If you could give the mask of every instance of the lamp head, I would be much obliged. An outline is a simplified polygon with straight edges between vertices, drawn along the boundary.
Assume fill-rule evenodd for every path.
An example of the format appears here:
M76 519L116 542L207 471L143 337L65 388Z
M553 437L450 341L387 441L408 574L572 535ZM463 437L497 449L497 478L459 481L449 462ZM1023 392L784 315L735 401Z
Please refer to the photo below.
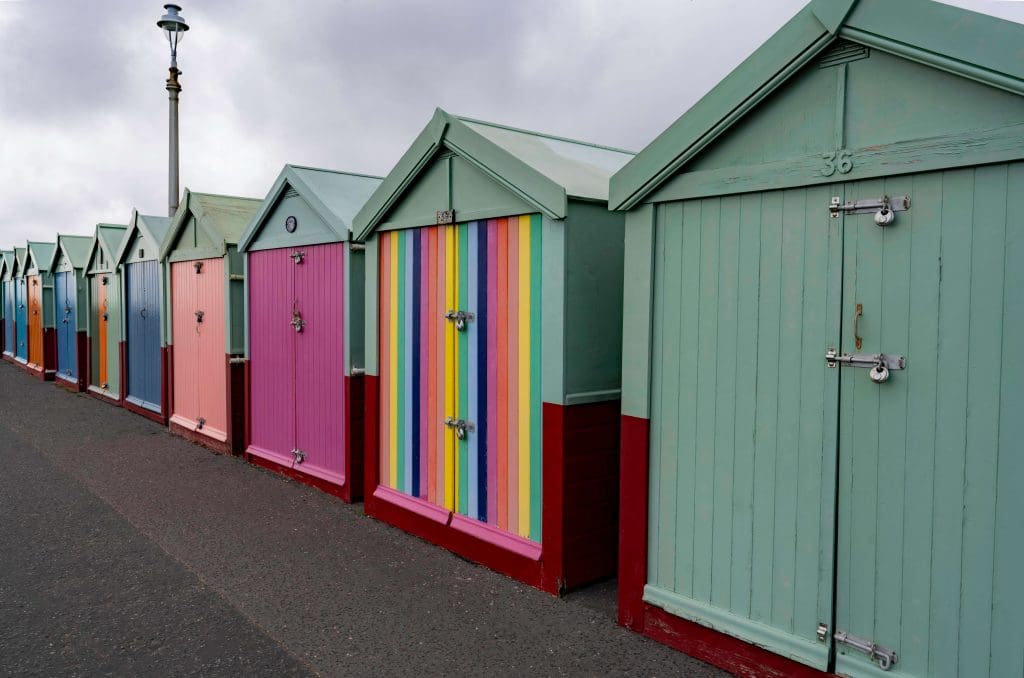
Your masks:
M179 14L181 10L181 6L174 4L165 4L164 8L166 12L157 23L158 27L164 30L169 42L171 48L172 56L176 56L176 50L177 46L184 34L189 28L183 17Z

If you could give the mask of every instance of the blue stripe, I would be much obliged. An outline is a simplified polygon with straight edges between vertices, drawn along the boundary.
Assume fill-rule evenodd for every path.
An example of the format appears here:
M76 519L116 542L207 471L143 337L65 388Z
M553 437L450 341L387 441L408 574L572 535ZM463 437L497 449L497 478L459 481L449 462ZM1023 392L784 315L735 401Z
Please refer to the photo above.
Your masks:
M422 238L425 234L424 228L413 232L412 248L412 296L409 302L412 307L412 337L411 370L412 386L411 441L411 469L407 476L411 481L410 496L420 496L420 447L421 409L420 391L422 379L420 353L421 331L421 274Z

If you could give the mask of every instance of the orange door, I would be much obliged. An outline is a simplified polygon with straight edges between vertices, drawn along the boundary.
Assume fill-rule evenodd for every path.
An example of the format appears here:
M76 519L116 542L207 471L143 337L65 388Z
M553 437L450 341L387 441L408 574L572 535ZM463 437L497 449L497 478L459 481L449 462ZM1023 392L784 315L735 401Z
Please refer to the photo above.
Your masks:
M107 285L100 284L98 288L98 296L99 300L98 309L98 362L99 368L98 375L98 383L101 388L108 389L108 378L107 374L108 362L107 339L108 310L107 295Z
M43 359L43 335L42 286L40 276L27 276L29 315L29 331L28 342L29 346L28 359L29 363L36 366L42 365Z

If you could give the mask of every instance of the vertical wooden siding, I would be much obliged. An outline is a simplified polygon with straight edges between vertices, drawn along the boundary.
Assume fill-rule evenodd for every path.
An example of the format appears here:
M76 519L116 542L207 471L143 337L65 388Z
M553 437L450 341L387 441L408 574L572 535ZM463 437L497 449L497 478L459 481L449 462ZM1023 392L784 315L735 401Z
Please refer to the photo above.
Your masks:
M174 414L182 426L195 427L200 418L205 420L201 433L224 442L227 438L226 336L224 260L219 258L201 260L202 270L197 275L194 261L172 263L172 285L174 365ZM197 322L196 311L202 311L204 315L201 323Z
M828 218L828 186L659 205L656 215L650 482L649 577L645 598L679 615L707 623L824 669L829 648L815 640L816 623L831 619L832 536L834 489L836 374L825 367L824 349L838 340L838 227Z
M251 442L249 452L287 466L294 462L292 451L295 447L295 345L296 333L291 324L294 295L294 264L290 250L276 249L249 253L250 378L251 382Z
M16 317L15 290L15 285L14 281L2 281L3 292L4 314L5 352L14 354L16 349L15 329Z
M846 199L911 194L913 206L885 230L874 225L870 214L844 217L844 320L852 319L855 303L864 304L858 327L865 353L884 352L906 355L908 368L878 387L860 370L845 370L842 376L836 626L899 651L899 671L914 676L1018 676L1024 674L1024 650L1019 629L1024 628L1024 540L1021 527L1024 514L1024 459L1021 454L1024 437L1024 363L1019 354L1024 342L1024 219L1024 162L859 182L846 187ZM837 671L863 671L867 661L857 653L838 655ZM844 322L843 351L854 352L853 324Z
M43 362L43 284L40 276L26 276L28 307L28 326L29 330L28 341L28 362L32 365L41 366Z
M127 320L126 335L127 361L127 395L143 406L159 411L161 394L160 371L160 325L159 264L154 260L126 264L125 269L126 306L125 313Z
M59 272L54 275L55 295L57 351L57 374L61 377L73 380L77 378L77 340L76 336L77 320L77 292L74 272Z
M27 362L28 354L28 312L25 277L15 279L16 327L17 346L16 349L16 357Z
M380 234L380 272L381 478L384 485L485 522L516 535L540 541L541 456L540 347L541 218L535 215L472 222L451 226L388 232ZM476 429L460 442L442 423L449 415L472 423ZM465 332L458 332L443 314L456 308L475 313Z
M295 304L306 325L295 337L295 446L307 455L300 468L305 472L340 484L346 481L344 473L346 441L348 436L344 382L345 374L343 343L346 339L343 302L345 281L344 258L346 243L333 243L299 248L306 254L303 263L293 266L295 277Z

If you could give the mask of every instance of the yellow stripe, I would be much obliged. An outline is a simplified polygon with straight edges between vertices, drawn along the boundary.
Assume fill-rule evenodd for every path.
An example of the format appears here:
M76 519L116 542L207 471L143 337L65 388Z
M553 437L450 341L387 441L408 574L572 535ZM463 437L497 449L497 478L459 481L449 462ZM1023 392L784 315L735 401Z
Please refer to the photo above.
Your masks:
M455 328L453 322L446 322L445 337L445 417L456 417L456 412L457 356L455 352ZM457 269L456 264L455 227L445 226L445 301L446 305L445 312L455 309L455 288ZM445 429L445 446L444 497L445 507L452 511L455 507L454 486L454 458L456 442L454 431L450 428Z
M398 344L398 232L393 232L388 235L390 242L389 253L391 261L390 268L390 315L389 328L390 332L389 377L390 417L389 456L389 471L388 486L397 490L397 470L398 458L397 454L398 392L397 382L398 378L397 360Z
M518 442L519 449L518 462L518 534L525 537L529 535L530 517L530 371L531 360L530 331L531 279L530 216L519 216L518 299L518 332L519 336L518 365Z

